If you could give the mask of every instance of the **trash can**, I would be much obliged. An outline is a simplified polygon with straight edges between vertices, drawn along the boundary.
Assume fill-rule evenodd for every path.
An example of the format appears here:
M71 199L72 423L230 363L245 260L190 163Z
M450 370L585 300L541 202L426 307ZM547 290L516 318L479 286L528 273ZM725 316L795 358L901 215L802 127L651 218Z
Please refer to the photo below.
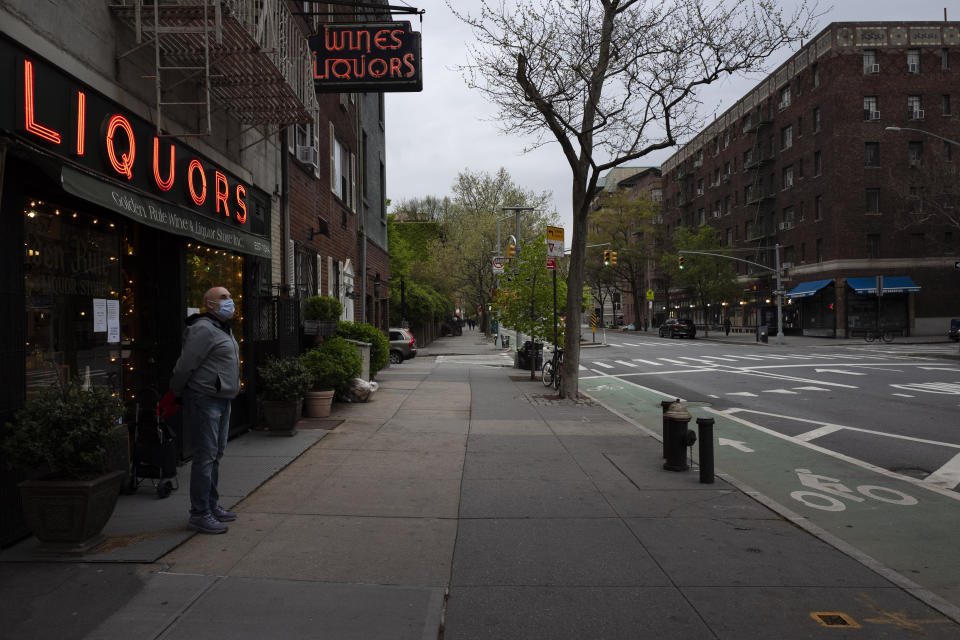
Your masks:
M543 359L543 343L534 343L528 340L524 342L523 347L518 350L518 368L528 370L531 368L531 360L534 364L534 368L538 370L542 367Z

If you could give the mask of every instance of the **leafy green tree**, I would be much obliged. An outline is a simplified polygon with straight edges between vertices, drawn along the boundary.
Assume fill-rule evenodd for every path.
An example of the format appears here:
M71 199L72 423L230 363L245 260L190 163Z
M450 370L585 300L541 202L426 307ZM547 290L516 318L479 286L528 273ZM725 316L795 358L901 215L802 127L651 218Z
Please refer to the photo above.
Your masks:
M546 246L544 233L525 246L522 257L511 260L494 301L504 324L530 336L534 342L553 341L554 314L553 299L553 275L546 267ZM563 324L559 320L566 305L567 287L565 270L561 268L557 275L557 321L558 343L562 344L565 334ZM566 261L558 259L558 263Z
M661 261L661 267L669 274L675 286L690 287L704 318L708 318L709 309L708 305L721 303L725 299L738 296L740 292L733 261L718 257L693 254L684 254L684 269L679 269L677 254L665 253ZM702 251L714 253L723 253L720 243L720 231L704 223L695 230L682 226L677 229L673 236L673 244L676 250Z

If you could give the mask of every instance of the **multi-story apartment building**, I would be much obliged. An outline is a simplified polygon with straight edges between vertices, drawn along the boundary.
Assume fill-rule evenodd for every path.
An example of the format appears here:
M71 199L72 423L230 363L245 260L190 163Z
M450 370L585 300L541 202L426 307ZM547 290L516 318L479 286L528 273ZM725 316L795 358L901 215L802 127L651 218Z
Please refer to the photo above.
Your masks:
M960 249L960 209L956 187L960 132L954 107L960 85L960 22L832 23L664 163L664 226L668 235L679 226L714 225L724 248L740 250L730 254L768 268L737 262L737 271L744 292L739 300L724 301L735 325L776 324L774 268L778 246L785 271L785 329L810 335L849 336L879 325L916 334L945 333L949 317L960 315L960 273L953 268ZM680 291L674 294L680 308L687 307Z
M256 368L269 354L296 352L298 299L317 292L342 299L345 319L370 322L386 330L389 271L386 242L383 94L316 93L309 37L327 21L381 21L389 16L377 8L281 0L181 0L159 3L137 0L50 2L0 0L0 268L0 424L9 419L36 387L77 375L115 390L129 406L148 399L143 389L164 390L179 352L184 318L198 309L205 289L221 284L232 291L239 310L232 325L241 347L243 390L232 406L233 433L246 428L256 420ZM22 534L12 476L0 469L0 542ZM182 456L190 456L191 441L176 419Z

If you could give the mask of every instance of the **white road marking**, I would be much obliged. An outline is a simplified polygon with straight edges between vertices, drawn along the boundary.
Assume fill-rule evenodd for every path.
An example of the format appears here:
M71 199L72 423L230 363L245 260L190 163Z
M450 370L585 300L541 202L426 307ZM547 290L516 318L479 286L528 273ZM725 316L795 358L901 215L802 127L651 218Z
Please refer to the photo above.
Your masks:
M608 343L607 343L608 345L613 347L622 348L623 346L622 344Z
M711 356L702 356L702 359L712 360L733 361L735 360L732 358L727 357Z
M809 391L827 391L829 390L824 388L813 386L805 386L801 387L795 387L796 390Z
M697 357L691 357L679 356L680 359L684 360L688 360L702 364L711 365L715 365L716 363Z
M750 392L731 392L724 395L734 396L751 397L759 397L755 394Z
M913 395L900 393L892 393L891 395L899 397L910 398L914 398L917 396Z
M926 477L923 481L928 484L951 490L955 489L960 483L960 452L945 464L935 471Z
M714 394L707 394L707 397L714 398L714 399L718 399L720 397Z
M639 365L634 364L631 362L624 361L620 360L616 360L613 362L615 362L622 365L633 368L635 368Z
M891 387L912 391L940 394L953 395L960 395L960 383L933 382L927 383L917 383L890 385Z
M960 372L960 369L956 368L942 367L919 367L920 369L925 370L943 371Z
M735 360L741 359L750 360L762 360L762 358L755 356L734 355L730 354L724 354L725 358L726 356Z
M653 366L663 366L662 363L646 360L635 358L632 360L635 362L639 362Z
M657 358L662 361L677 365L687 365L690 363L682 362L682 361L665 358Z
M760 392L765 393L773 393L789 395L798 395L795 391L784 389L772 389L770 390L764 390Z
M749 453L755 452L754 450L747 446L743 442L739 441L732 440L724 438L718 438L718 446L729 446L742 452Z
M816 368L814 371L817 373L821 373L823 372L841 374L845 375L864 376L868 374L853 372L845 370L833 369L824 369Z
M589 369L583 365L582 364L578 366L578 371L588 371Z
M594 361L590 363L606 369L610 369L615 368L611 365L609 365L603 362Z
M809 442L813 440L833 433L841 430L844 428L839 425L834 425L830 424L795 436L798 441Z

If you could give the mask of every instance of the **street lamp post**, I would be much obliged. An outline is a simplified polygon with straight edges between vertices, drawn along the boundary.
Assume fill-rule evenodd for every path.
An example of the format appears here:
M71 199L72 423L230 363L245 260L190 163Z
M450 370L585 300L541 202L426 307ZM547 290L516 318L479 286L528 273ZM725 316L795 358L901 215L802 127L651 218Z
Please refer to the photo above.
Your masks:
M960 142L935 134L931 132L919 129L907 127L888 126L884 130L897 132L904 131L911 131L920 133L934 137L953 145L960 146Z

